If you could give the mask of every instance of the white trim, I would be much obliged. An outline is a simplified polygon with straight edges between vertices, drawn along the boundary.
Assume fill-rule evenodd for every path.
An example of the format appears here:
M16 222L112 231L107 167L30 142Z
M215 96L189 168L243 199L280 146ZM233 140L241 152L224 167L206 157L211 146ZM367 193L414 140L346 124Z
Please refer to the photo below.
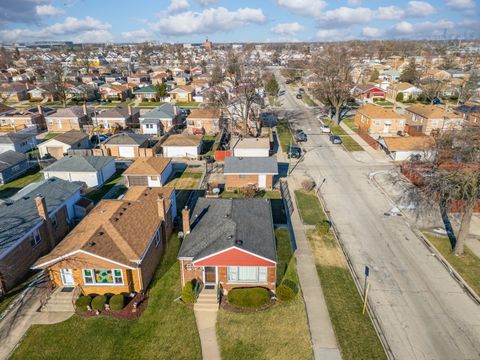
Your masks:
M112 277L114 282L110 283L97 283L95 280L95 272L95 268L85 268L80 270L82 271L83 286L89 287L92 286L92 287L97 286L125 286L125 282L124 278L125 278L124 274L123 269L113 269L115 268L107 269L96 269L97 270L109 270L113 271ZM88 270L92 272L92 277L93 283L86 284L85 280L85 276L83 271ZM115 280L115 275L114 270L118 270L121 272L122 282L120 283L116 283Z
M52 263L63 260L73 255L80 253L86 254L117 265L123 266L127 268L132 270L137 268L135 268L115 261L110 259L105 258L95 254L88 252L84 250L76 250L74 251L66 254L53 259L48 261L44 263L39 264L36 266L32 267L32 269L38 269L41 267L46 266Z
M256 257L270 262L274 264L277 264L277 262L273 260L269 259L266 258L257 254L255 254L246 250L239 248L235 246L231 246L231 247L206 256L202 258L198 259L192 261L192 264L196 264L195 263L206 259L217 255L228 251L232 249L236 249L244 252L251 255Z

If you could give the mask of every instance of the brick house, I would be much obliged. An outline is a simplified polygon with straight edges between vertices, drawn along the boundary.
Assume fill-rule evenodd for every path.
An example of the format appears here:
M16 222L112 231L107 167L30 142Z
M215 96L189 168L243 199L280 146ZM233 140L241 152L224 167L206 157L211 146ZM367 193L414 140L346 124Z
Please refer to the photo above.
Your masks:
M461 128L463 121L463 116L454 112L449 111L445 108L441 108L435 105L415 104L405 109L406 124L409 128L405 130L411 134L420 133L427 135L432 135L432 132L457 129Z
M357 97L359 99L363 100L367 100L380 99L385 98L386 94L385 90L381 89L381 88L371 84L366 84L362 85L356 85L352 91L353 96Z
M22 130L28 128L33 128L39 130L45 130L47 129L45 120L45 116L47 116L55 111L55 110L38 105L37 107L33 107L28 109L16 109L0 114L0 127L5 130L12 129L9 131L17 131Z
M29 192L21 192L12 199L0 204L0 255L0 293L8 291L17 285L27 274L33 263L40 257L52 250L68 232L75 216L74 205L80 198L81 185L54 178L45 181Z
M130 106L116 106L106 110L97 114L94 120L95 125L103 126L108 129L115 128L125 129L128 128L139 128L139 110L135 109Z
M178 255L181 271L182 287L189 281L195 280L203 284L204 288L214 288L220 285L225 292L236 287L262 286L274 291L276 286L276 247L271 208L269 200L261 199L217 199L199 198L191 214L188 208L182 209L182 218L184 238Z
M70 130L82 130L85 126L93 124L92 119L94 115L94 110L87 108L86 103L82 106L74 106L67 108L60 108L55 112L45 117L47 126L49 132L66 132Z
M161 135L169 131L176 126L181 125L182 121L181 113L178 107L174 105L170 104L163 104L145 113L140 116L140 125L143 134Z
M383 107L371 104L366 104L357 109L354 120L356 124L361 130L369 133L370 134L382 134L383 136L396 135L398 131L403 132L405 124L405 118L400 115L393 110L384 108Z
M210 135L219 133L222 125L221 120L221 113L219 109L208 108L204 108L200 109L192 109L191 113L187 116L187 129L188 133L196 135L197 134L210 134Z
M147 157L145 158L139 158L134 161L133 164L128 167L123 174L125 181L126 187L135 186L161 187L168 181L173 171L172 159L159 157Z
M225 180L225 187L229 190L253 186L258 189L272 189L274 176L278 175L278 165L276 157L227 157L225 160L224 170Z
M132 187L121 200L102 200L75 228L70 234L47 255L41 258L34 264L33 269L46 269L53 285L58 288L80 288L83 294L104 294L137 293L145 291L153 277L156 268L173 229L173 218L176 212L175 193L174 188L160 188Z
M195 94L195 90L192 86L188 85L180 85L168 92L169 96L170 96L171 100L181 102L191 102Z

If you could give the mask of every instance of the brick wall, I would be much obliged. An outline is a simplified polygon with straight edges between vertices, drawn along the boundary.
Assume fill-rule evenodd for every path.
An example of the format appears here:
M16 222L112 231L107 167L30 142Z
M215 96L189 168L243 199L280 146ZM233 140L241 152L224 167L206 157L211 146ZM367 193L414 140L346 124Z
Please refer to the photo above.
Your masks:
M225 177L226 181L225 185L228 190L232 189L243 188L252 185L252 184L258 187L259 179L259 175L226 175ZM273 175L266 175L266 189L272 189L273 185Z

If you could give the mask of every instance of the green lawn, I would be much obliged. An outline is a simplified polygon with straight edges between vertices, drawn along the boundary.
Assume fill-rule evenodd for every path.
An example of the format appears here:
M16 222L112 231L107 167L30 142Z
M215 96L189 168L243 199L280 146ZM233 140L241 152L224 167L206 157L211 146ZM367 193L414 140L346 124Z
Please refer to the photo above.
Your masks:
M348 126L351 130L356 131L358 130L358 125L355 123L354 118L353 116L346 118L341 121L344 123Z
M393 103L389 101L378 101L376 102L375 103L375 104L383 107L393 107Z
M277 97L275 96L268 95L268 100L270 105L275 107L276 106L281 106L281 103Z
M321 221L325 219L325 215L321 206L318 198L314 192L307 193L301 190L295 190L295 195L301 218L304 224L310 225L314 225Z
M43 137L43 141L45 141L53 138L60 134L61 133L55 132L49 132Z
M294 141L291 133L287 123L285 122L279 122L277 125L277 131L278 139L282 148L283 152L287 152L289 144L294 144Z
M255 313L234 313L221 309L218 314L217 323L217 337L221 351L222 360L253 359L262 359L291 360L312 359L312 352L307 320L302 296L299 292L294 300L288 303L280 303L267 310ZM284 274L282 269L286 266L279 267L280 271L277 275L280 281L282 277L298 283L295 260L292 255L288 230L283 228L276 230L278 253L278 260L280 264L288 264Z
M43 179L43 175L39 172L38 168L30 170L21 177L10 182L6 184L0 186L0 199L4 199L12 196L20 190L31 183L39 181Z
M197 172L185 171L181 170L179 171L175 171L174 173L165 185L167 187L175 187L176 190L189 190L198 189L200 180L203 174L202 172Z
M165 104L165 102L142 102L137 106L142 107L154 107L159 106Z
M199 103L194 101L190 102L176 102L175 105L181 107L198 107L199 105Z
M303 94L302 95L302 99L307 105L311 107L318 106L318 104L314 101L305 93Z
M176 257L178 253L180 243L178 238L174 235L171 239L168 247L154 278L151 288L148 292L149 297L147 308L140 318L132 321L128 321L105 317L83 318L76 315L64 322L52 325L33 325L28 331L22 342L13 354L12 359L170 359L201 359L201 352L200 343L193 311L188 307L174 301L181 294L180 283L180 270Z
M462 277L475 292L480 295L480 258L475 255L466 245L463 256L456 256L452 248L450 240L444 236L438 236L425 232L424 234L428 239L450 264Z
M348 135L345 131L340 125L336 125L335 122L328 119L322 119L322 121L330 127L332 134L340 136L342 140L342 144L345 149L346 150L350 152L357 151L364 151L364 150L352 137ZM353 119L351 120L342 120L345 121L353 121Z
M368 314L362 314L363 301L358 292L341 250L331 230L325 235L321 235L315 230L309 230L307 234L315 257L317 272L320 279L326 303L343 360L363 360L386 359L385 353Z
M115 185L123 181L122 172L116 172L101 188L93 190L86 194L85 196L93 201L95 202L93 203L98 203ZM121 194L119 192L118 196ZM118 190L121 191L121 189Z

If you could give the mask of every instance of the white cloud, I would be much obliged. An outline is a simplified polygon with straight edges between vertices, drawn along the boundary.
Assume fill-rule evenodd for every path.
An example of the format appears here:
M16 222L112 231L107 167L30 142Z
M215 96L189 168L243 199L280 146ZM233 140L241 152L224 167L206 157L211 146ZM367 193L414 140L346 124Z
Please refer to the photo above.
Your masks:
M127 32L122 32L121 34L122 38L128 41L135 42L141 42L149 40L151 40L153 37L152 31L148 31L145 29L138 29L140 30L136 30Z
M9 42L44 39L71 39L78 41L77 39L85 39L81 41L96 42L101 39L98 37L104 37L103 41L111 41L112 36L107 30L111 28L110 24L102 22L88 16L82 19L79 19L72 17L65 18L63 23L58 23L39 29L23 29L1 30L0 33L0 39ZM88 36L92 36L89 40Z
M331 29L329 30L320 30L316 33L316 37L323 41L335 41L340 40L345 38L344 34L339 30L335 29Z
M276 0L278 6L285 8L293 13L305 16L319 16L321 10L328 4L322 0Z
M167 9L167 11L172 12L177 12L185 10L189 8L189 5L188 0L171 0L170 3L170 4Z
M379 38L383 36L384 36L385 33L383 29L381 29L373 27L364 27L362 30L362 35L366 37L373 38Z
M73 38L73 41L79 43L98 43L113 42L113 37L111 33L109 31L105 30L89 30L91 31L86 31L81 33Z
M436 36L441 36L445 30L451 30L455 29L458 30L459 26L454 23L452 20L442 19L434 22L430 21L421 22L413 24L409 22L405 21L398 23L392 27L389 31L390 35L394 37L404 37L404 36L416 38L430 38Z
M414 30L414 26L410 23L406 21L403 21L395 25L393 29L398 33L403 34L409 34L413 32Z
M347 1L348 5L353 6L357 6L361 5L362 1L363 0L349 0Z
M371 21L373 16L373 11L369 8L362 7L354 8L345 7L341 7L334 10L330 10L322 14L318 17L319 21L318 25L322 28L326 28L333 27L338 28L352 25L357 24L362 24L367 23Z
M424 17L432 15L436 13L435 9L430 3L422 1L410 1L408 4L407 10L406 11L410 17Z
M36 8L36 14L40 16L50 16L52 17L62 15L66 12L64 10L57 8L51 5L37 5Z
M295 34L299 32L305 31L305 27L300 24L297 22L293 22L291 23L281 23L271 28L271 32L272 32L279 35L291 35Z
M467 10L475 8L475 1L471 0L446 0L446 5L451 8L457 10Z
M201 6L206 7L212 4L217 3L218 0L194 0L201 5Z
M251 24L263 24L267 19L261 9L247 8L241 8L234 11L230 11L222 7L205 9L201 12L195 12L189 11L171 15L162 18L160 22L151 25L152 29L160 34L177 36L195 34L207 34L222 31L230 31Z
M386 7L379 7L374 13L374 17L379 19L382 20L393 20L402 18L404 15L404 11L401 9L395 6L390 6Z

